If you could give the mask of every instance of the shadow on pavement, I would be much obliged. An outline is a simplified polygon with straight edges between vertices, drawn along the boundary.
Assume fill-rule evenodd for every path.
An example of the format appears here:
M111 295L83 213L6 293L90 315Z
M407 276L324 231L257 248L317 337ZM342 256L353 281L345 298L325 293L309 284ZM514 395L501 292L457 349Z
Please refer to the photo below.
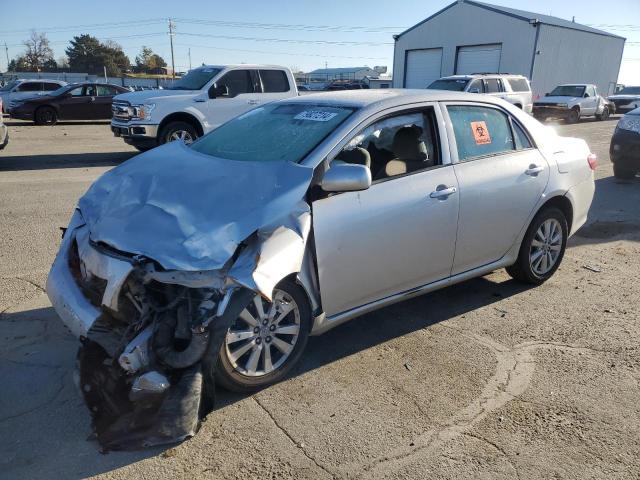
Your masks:
M58 121L55 126L47 125L36 125L31 121L11 119L4 120L4 124L8 126L25 127L50 128L55 128L60 126L75 125L110 125L110 120L105 119L105 120L77 121Z
M0 156L0 171L16 171L50 169L75 168L105 166L115 166L138 154L138 152L126 151L124 152L114 152L67 154L33 155Z
M82 478L105 473L159 455L170 446L131 452L111 452L107 455L100 454L97 443L86 440L91 431L89 413L73 382L73 372L77 342L62 325L51 307L15 313L6 313L0 316L0 336L4 347L0 356L0 384L4 385L0 406L0 470L13 479L40 477L47 478ZM529 287L510 280L498 283L485 278L479 278L379 310L342 325L322 336L311 338L301 362L291 376L296 376L396 338L525 291ZM247 397L219 390L215 409L219 410Z

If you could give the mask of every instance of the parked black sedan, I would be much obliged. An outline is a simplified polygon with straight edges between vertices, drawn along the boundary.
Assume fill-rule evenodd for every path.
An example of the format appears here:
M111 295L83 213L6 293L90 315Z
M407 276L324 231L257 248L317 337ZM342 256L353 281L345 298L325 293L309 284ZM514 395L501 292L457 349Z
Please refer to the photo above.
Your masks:
M9 111L10 117L18 119L31 120L38 125L54 124L59 120L91 120L110 119L112 115L111 107L113 96L130 91L125 88L117 85L96 83L75 83L60 88L47 95L27 99L11 106Z
M622 117L618 123L612 137L610 148L610 158L613 164L614 175L618 178L629 179L633 178L640 169L640 108L637 108Z

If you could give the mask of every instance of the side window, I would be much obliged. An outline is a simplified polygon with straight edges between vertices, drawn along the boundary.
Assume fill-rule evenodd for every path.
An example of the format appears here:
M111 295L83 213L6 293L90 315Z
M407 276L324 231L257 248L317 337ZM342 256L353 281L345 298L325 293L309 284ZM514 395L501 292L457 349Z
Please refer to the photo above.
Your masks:
M94 85L87 85L85 95L88 96L97 96L96 91L96 86Z
M473 91L477 90L477 93L484 93L485 91L484 87L484 83L482 80L476 79L471 82L469 86L468 91Z
M228 98L234 97L240 94L249 93L254 93L254 89L249 70L233 70L224 75L222 79L217 82L218 85L226 85L229 92Z
M40 82L26 82L22 84L18 87L17 91L24 92L34 92L41 91L42 89L42 83Z
M367 127L354 137L336 157L333 161L341 161L366 165L371 169L373 182L426 169L441 164L435 117L433 110L429 109L425 111L393 116L380 120Z
M97 95L102 97L105 96L112 96L117 95L117 92L115 88L108 86L103 85L99 85L97 88Z
M44 84L43 82L43 90L46 91L52 91L57 89L60 88L61 85L54 83L49 83L45 82Z
M281 70L261 70L259 71L265 93L288 92L290 88L287 76L285 72Z
M84 95L83 94L83 88L85 87L80 86L69 91L68 93L72 96L76 97Z
M486 93L496 93L501 91L498 79L492 78L490 78L485 80L486 88Z
M508 81L511 87L511 90L515 92L529 92L530 88L528 83L526 79L522 78L509 78Z
M588 86L586 91L590 98L591 97L595 97L595 88L592 86Z
M461 162L468 161L481 156L498 154L515 150L515 145L509 119L503 112L493 108L474 106L448 106L447 108L452 124L457 145L458 157Z
M514 121L512 121L513 131L514 131L515 145L517 150L520 150L532 148L532 145L528 137L525 133L523 129Z

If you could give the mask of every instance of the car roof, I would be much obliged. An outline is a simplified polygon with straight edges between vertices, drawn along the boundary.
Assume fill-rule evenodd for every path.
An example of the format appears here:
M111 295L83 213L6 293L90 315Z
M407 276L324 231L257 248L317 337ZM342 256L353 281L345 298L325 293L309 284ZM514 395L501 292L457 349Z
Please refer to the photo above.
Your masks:
M476 73L472 74L464 74L445 76L440 79L470 79L482 77L493 77L491 76L500 77L527 78L523 75L516 74L502 73Z
M389 107L411 103L438 101L478 101L478 95L464 92L456 92L444 90L414 89L363 89L361 90L344 90L315 93L282 100L279 103L312 103L317 105L336 106L362 108L375 105ZM489 103L498 103L493 97L483 96L481 101Z
M61 80L53 79L40 78L38 79L17 79L17 81L21 83L30 82L41 82L56 83L62 85L67 83Z
M248 68L269 68L284 69L288 68L281 65L261 64L226 64L224 65L202 65L193 69L208 68L217 68L221 69L226 68L235 68L239 67Z

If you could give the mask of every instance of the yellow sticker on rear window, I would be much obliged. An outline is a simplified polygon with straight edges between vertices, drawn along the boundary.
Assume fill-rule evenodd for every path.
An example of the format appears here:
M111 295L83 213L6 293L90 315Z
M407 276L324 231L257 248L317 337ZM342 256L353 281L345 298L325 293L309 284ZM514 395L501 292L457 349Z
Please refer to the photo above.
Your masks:
M477 121L475 122L471 122L470 124L472 131L476 144L481 145L491 144L492 140L488 129L486 125L485 121Z

